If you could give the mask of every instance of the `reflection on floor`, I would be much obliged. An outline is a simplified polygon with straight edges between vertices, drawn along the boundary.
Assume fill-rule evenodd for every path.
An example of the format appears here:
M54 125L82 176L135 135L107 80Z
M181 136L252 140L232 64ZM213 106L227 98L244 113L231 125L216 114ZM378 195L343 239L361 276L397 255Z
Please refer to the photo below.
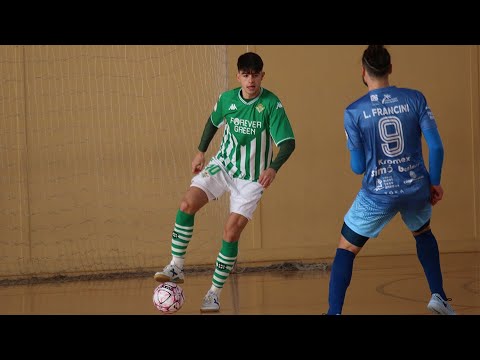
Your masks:
M0 314L121 314L169 316L200 315L199 309L203 296L210 287L212 274L186 274L186 280L182 286L186 299L184 306L175 315L164 315L153 306L152 300L153 290L159 284L154 281L152 277L126 280L70 282L59 284L47 284L8 286L0 286ZM278 271L237 273L230 276L221 294L221 312L212 315L256 314L260 315L281 314L321 314L327 311L329 272L321 270L304 271ZM430 314L426 307L430 295L423 271L415 255L377 257L358 257L355 262L352 281L347 293L343 315L383 314L387 315L425 315ZM475 253L441 254L444 285L447 295L452 298L452 305L459 315L480 314L480 253ZM213 316L208 313L201 316Z

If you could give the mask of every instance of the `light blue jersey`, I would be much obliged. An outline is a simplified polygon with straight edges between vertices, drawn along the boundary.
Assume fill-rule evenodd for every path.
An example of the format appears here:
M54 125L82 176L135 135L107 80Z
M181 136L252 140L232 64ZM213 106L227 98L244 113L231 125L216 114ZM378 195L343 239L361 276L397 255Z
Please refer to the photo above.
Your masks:
M365 153L366 167L362 184L362 192L373 201L392 205L400 202L416 200L423 202L428 201L430 194L430 179L423 160L421 136L423 131L437 127L436 122L423 94L416 90L391 86L383 88L372 90L346 108L344 116L344 125L347 136L347 145L349 150L361 150Z

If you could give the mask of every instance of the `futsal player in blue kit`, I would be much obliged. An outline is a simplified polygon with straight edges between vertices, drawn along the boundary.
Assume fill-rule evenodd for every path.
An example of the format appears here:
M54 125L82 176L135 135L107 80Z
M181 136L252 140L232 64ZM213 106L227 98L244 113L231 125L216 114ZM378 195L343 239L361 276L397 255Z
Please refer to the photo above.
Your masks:
M361 188L351 207L345 215L340 238L332 266L329 287L329 304L328 315L341 314L347 289L351 281L354 259L370 237L375 239L398 212L401 216L403 221L415 238L417 254L426 276L432 297L426 307L435 314L456 315L444 291L438 246L430 225L432 206L442 199L443 193L441 178L444 150L434 117L423 94L418 90L389 86L389 76L392 71L390 54L383 45L370 45L364 52L362 58L362 79L369 92L347 107L344 113L344 124L350 156L350 166L355 174L364 174ZM425 138L429 153L429 170L427 170L422 153L422 133Z

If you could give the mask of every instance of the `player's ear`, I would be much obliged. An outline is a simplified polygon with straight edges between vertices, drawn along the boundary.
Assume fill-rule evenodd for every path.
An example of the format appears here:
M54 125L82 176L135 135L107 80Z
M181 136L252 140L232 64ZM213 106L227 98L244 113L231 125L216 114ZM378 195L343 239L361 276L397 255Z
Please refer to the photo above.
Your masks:
M240 72L237 72L237 73L236 77L239 82L240 82L240 74L241 76Z
M261 79L262 81L265 75L265 72L263 71L262 70L261 77Z

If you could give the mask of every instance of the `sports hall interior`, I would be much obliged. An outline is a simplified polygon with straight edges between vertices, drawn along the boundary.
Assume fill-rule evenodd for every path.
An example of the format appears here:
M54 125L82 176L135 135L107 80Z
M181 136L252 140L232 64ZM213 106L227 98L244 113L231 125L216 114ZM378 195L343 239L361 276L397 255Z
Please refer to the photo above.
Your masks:
M189 186L192 175L190 166L206 122L220 93L239 84L236 79L236 59L245 51L255 51L263 58L265 75L262 86L278 95L293 127L297 148L265 192L253 217L240 238L237 269L223 289L221 314L323 314L327 309L329 267L335 254L344 215L361 186L362 177L351 172L343 122L344 108L368 91L361 80L361 58L365 45L0 45L1 148L0 157L1 194L0 203L0 314L161 314L152 306L153 274L169 262L171 234L180 199ZM441 185L445 192L443 200L433 208L431 224L439 246L446 291L459 315L480 315L480 45L386 45L392 59L391 85L422 90L436 119L445 150ZM430 292L416 255L415 240L397 215L377 238L369 240L355 261L353 277L344 308L345 314L371 314L426 315ZM195 217L195 231L186 256L185 305L177 314L197 314L203 294L209 287L229 207L228 195L205 206ZM207 152L207 159L216 153L222 136L218 131ZM424 156L428 163L428 148L424 146Z

